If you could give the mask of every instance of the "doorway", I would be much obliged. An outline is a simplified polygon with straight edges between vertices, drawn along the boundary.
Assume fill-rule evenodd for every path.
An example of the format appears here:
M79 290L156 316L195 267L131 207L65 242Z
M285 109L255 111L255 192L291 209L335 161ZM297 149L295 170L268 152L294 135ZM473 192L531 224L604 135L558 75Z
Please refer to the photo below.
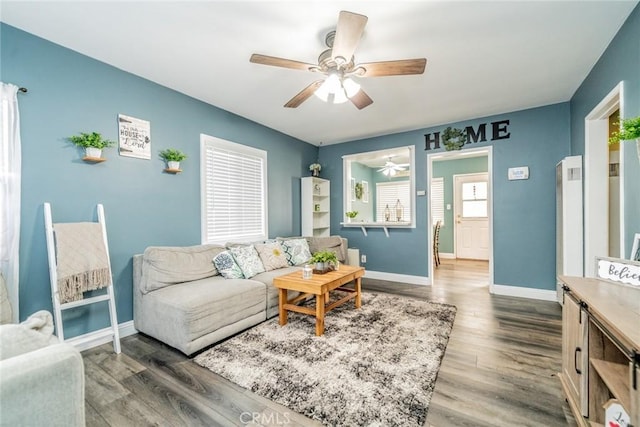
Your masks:
M610 192L610 182L618 189L624 188L624 154L625 144L619 145L619 152L615 154L614 159L619 159L617 166L610 166L610 149L608 142L610 127L610 117L619 110L620 117L624 117L623 86L621 81L585 118L585 149L584 172L584 273L586 277L595 277L595 257L611 256L617 254L624 254L625 242L624 201L623 197L616 198L616 192ZM616 180L610 180L610 171L617 175ZM610 244L616 245L619 249L611 248ZM610 203L616 203L615 208L611 208ZM612 232L619 236L611 236ZM603 200L611 202L602 203Z
M492 200L492 147L466 149L458 151L428 154L427 161L429 198L428 219L428 242L430 250L428 258L429 274L434 285L436 280L433 254L434 228L438 220L442 223L439 232L439 256L442 263L438 268L452 268L459 269L471 264L477 269L479 264L484 265L488 272L489 282L482 286L487 286L487 293L493 281ZM458 179L459 191L454 189L454 174ZM461 262L457 259L475 259L479 261Z

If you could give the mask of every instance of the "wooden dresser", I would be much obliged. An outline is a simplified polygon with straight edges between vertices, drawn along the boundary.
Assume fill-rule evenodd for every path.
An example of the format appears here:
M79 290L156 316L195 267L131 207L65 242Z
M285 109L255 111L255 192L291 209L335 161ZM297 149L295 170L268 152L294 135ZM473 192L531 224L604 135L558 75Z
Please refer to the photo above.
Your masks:
M559 376L563 389L578 425L583 426L599 426L605 424L605 411L603 405L613 398L618 400L630 417L632 426L640 427L640 289L593 278L560 276L563 287L563 323L562 370Z

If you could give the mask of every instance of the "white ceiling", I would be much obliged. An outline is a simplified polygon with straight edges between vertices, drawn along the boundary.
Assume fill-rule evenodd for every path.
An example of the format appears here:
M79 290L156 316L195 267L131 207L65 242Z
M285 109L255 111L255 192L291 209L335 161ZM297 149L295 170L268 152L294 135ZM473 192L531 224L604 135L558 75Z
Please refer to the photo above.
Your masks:
M322 1L150 1L140 2L118 1L1 1L0 20L9 24L188 95L313 144L329 144L408 130L412 130L569 100L635 6L637 1L358 1L344 2ZM360 111L351 104L328 105L313 96L296 109L283 108L284 103L317 78L317 74L249 63L252 52L313 63L324 48L324 35L335 26L340 9L369 16L364 36L355 54L356 63L424 57L428 60L424 75L368 78L358 80L375 103Z

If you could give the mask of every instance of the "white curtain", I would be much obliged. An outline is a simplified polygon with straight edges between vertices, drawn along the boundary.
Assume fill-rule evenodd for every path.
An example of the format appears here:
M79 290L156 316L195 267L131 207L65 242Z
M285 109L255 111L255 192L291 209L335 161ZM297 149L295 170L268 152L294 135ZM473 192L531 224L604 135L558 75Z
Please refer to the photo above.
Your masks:
M5 277L9 298L12 308L14 321L19 320L19 252L20 218L21 166L21 148L19 114L17 96L19 87L13 85L0 82L0 203L0 272Z

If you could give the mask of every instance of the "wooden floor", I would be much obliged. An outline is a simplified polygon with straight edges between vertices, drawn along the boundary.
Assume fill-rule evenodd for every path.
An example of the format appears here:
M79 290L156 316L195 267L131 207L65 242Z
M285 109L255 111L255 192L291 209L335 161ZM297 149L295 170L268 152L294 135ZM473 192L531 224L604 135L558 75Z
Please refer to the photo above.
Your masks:
M439 374L427 417L427 427L463 426L575 426L555 375L560 369L561 333L561 309L557 303L490 295L488 288L488 268L485 262L444 260L435 275L432 287L407 285L375 280L363 280L363 291L386 292L454 304L458 309L453 330ZM318 425L312 421L235 385L197 365L181 353L145 336L138 334L122 339L122 354L116 356L108 344L83 352L86 371L86 413L88 426L171 426Z

